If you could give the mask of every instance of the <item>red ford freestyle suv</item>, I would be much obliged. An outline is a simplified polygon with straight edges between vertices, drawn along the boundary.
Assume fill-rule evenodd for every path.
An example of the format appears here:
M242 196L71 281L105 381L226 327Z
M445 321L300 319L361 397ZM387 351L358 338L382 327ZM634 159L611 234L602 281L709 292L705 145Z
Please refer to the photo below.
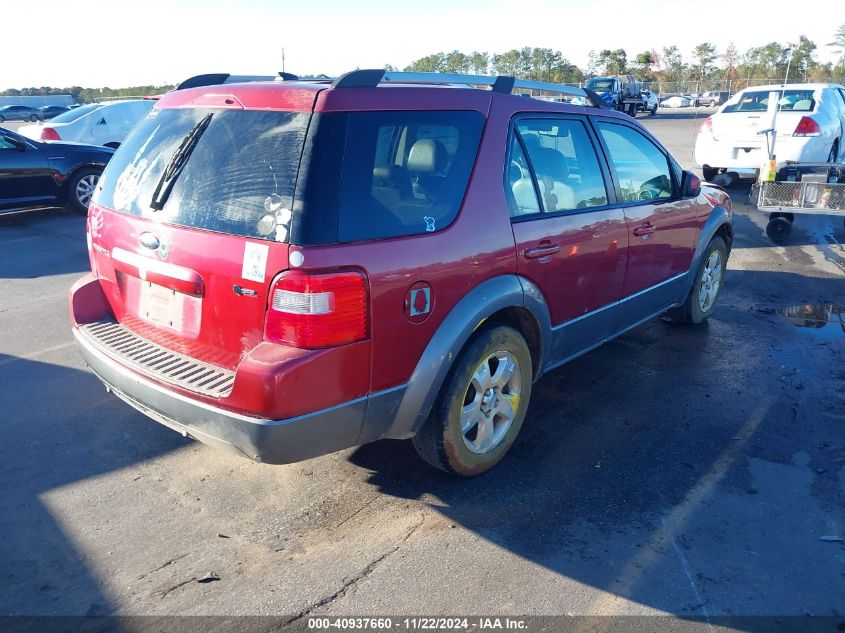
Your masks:
M587 90L504 78L363 71L349 73L334 81L271 81L199 87L167 93L129 135L106 168L90 207L87 234L92 270L69 291L73 332L88 365L112 393L155 420L193 438L265 463L290 463L384 438L411 438L422 459L437 467L464 475L475 475L495 465L511 447L525 418L533 385L543 374L651 318L666 314L681 322L700 323L710 316L722 285L733 234L730 197L683 170L655 138L629 116L609 110L510 94L514 88L595 99Z

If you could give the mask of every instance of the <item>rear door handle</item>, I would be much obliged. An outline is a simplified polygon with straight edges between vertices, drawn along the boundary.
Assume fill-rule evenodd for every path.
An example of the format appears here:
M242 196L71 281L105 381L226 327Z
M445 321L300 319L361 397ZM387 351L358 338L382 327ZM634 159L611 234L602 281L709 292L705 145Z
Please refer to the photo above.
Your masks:
M527 249L523 252L526 259L534 259L548 257L560 251L560 246L548 243L539 246Z
M650 223L639 226L632 230L635 236L644 236L652 234L656 232L656 227Z

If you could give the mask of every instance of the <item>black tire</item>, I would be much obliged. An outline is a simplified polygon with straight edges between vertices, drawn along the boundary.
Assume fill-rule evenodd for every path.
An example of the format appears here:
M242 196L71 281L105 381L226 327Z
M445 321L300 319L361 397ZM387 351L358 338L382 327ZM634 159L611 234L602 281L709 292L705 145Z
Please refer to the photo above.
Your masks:
M717 106L717 102L714 100L710 102L710 106L711 108L715 108Z
M637 112L637 106L635 103L631 103L628 108L628 113L632 118L636 118Z
M523 336L513 328L495 323L488 323L475 332L449 371L428 419L412 442L419 456L429 464L444 471L465 476L473 476L483 473L498 463L511 447L522 426L530 399L533 376L531 355ZM478 373L486 361L488 375L495 377L500 364L493 356L497 354L507 357L507 362L513 362L512 374L504 386L483 392L476 388ZM462 411L473 404L468 399L478 402L476 416L479 422L462 430ZM492 445L484 451L481 420L489 421ZM500 403L506 399L510 402L514 416L509 418L499 412ZM469 447L477 442L476 451ZM510 423L502 426L509 419Z
M37 115L34 114L30 116L29 119L32 122L37 122L39 119L38 115Z
M712 239L705 251L696 274L696 278L688 295L683 304L669 311L669 315L675 322L691 324L700 324L707 320L713 312L720 293L724 285L727 261L727 246L721 237L717 236ZM711 277L704 279L714 253L718 253L719 277L715 280ZM701 299L702 285L706 282L711 289L713 281L718 282L712 294L707 292L709 301L703 306Z
M87 214L90 197L93 193L93 189L90 190L87 203L80 194L83 187L86 191L90 188L80 186L83 181L95 187L102 172L102 168L84 168L74 173L68 182L65 193L67 203L73 212L84 215Z
M704 180L708 182L712 182L713 178L719 173L719 169L704 165L702 168L702 173Z
M650 110L650 114L652 115L656 115L658 109L658 105L656 103Z
M5 117L1 116L0 117L0 123L4 123L5 121Z
M782 214L772 214L766 228L766 233L771 240L776 243L781 243L787 239L791 233L792 229L792 219Z

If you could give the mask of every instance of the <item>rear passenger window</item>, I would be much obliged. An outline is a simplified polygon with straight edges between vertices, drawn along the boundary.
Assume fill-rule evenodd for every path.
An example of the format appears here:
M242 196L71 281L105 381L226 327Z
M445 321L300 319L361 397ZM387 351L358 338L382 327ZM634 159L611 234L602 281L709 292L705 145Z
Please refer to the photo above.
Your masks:
M515 203L513 215L520 215L539 210L532 207L531 198L535 189L539 192L542 210L546 213L573 210L606 205L608 201L603 175L594 149L584 124L577 120L553 120L527 119L518 123L514 139L517 149L512 150L509 168L512 195ZM523 142L520 148L516 136ZM527 162L522 147L527 151Z
M338 240L345 242L409 235L437 231L446 227L454 220L462 203L477 152L484 119L478 112L362 112L350 114L342 172L338 225Z
M673 197L673 187L669 163L666 156L646 136L629 127L600 121L597 126L609 152L609 158L618 179L623 202L635 202L660 199L668 199Z

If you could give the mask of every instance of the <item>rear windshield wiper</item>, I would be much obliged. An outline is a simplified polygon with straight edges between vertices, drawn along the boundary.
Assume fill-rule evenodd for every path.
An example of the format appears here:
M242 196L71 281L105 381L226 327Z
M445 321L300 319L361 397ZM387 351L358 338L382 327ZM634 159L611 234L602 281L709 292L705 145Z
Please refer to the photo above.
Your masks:
M166 166L154 192L150 206L153 210L161 210L168 199L178 177L207 127L212 119L213 113L210 113L200 120L184 138Z

